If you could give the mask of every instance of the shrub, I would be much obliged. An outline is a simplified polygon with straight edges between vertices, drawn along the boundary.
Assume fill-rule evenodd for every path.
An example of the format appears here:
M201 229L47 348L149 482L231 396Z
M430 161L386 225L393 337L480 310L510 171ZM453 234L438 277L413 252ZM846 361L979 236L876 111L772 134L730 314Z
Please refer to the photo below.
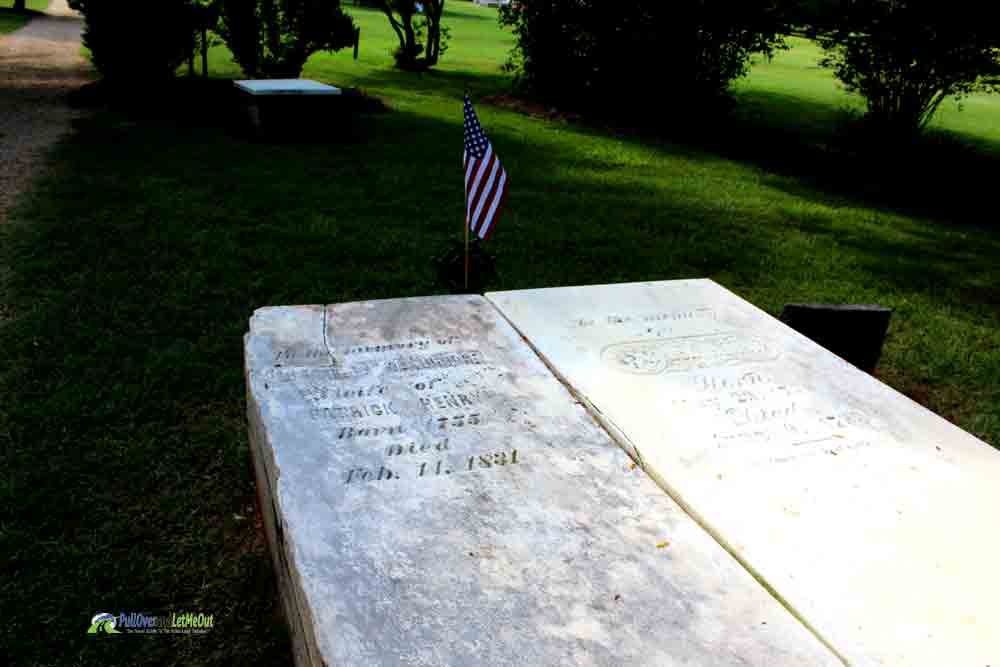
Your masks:
M994 0L959 0L943 3L938 0L842 0L835 26L817 37L827 53L822 63L831 69L850 91L859 93L867 101L867 118L871 124L893 136L912 136L923 129L945 98L963 96L975 91L1000 89L997 79L1000 74L1000 4Z
M696 111L727 98L729 83L746 73L752 53L770 54L781 45L785 24L776 0L743 0L735 3L722 0L678 0L669 3L652 0L520 0L500 9L500 22L513 28L517 43L508 66L518 72L520 82L544 100L580 108L633 115L665 110L657 101L665 100L669 106L687 105Z
M132 85L147 83L155 83L171 77L192 51L195 31L191 0L148 0L143 3L141 22L133 9L116 0L70 0L69 5L83 14L85 21L83 43L90 51L91 59L103 78L111 82ZM151 24L150 28L143 27L146 20Z
M219 0L221 19L219 31L246 76L253 78L297 78L309 57L316 52L326 50L334 51L353 45L355 36L354 24L350 16L343 12L339 0Z

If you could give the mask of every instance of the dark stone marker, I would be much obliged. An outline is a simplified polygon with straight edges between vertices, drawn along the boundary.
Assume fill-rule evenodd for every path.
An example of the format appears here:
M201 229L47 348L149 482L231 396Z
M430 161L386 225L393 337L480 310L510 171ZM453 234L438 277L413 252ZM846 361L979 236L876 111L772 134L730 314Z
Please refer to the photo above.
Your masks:
M878 364L892 313L891 309L875 305L786 304L780 318L785 324L862 370L872 374Z

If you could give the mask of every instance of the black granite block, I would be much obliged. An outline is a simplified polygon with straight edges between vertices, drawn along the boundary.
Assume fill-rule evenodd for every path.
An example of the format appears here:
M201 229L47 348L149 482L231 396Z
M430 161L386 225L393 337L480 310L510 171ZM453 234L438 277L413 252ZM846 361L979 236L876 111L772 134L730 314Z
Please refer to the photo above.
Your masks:
M869 373L874 371L879 361L893 310L876 305L794 304L787 304L779 318L787 325L859 368Z

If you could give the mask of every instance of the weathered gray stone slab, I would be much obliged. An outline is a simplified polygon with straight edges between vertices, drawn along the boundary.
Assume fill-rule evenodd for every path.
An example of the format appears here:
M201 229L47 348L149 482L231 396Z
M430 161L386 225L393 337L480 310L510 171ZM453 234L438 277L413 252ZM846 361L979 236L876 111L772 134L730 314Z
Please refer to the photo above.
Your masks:
M343 92L339 88L308 79L262 79L260 80L239 80L234 82L235 86L245 93L255 96L295 95L339 95Z
M252 448L267 528L299 665L836 665L835 657L629 460L483 297L437 297L334 305L259 309L246 340L248 404Z
M854 663L874 662L889 665L1000 665L1000 575L997 568L1000 549L1000 453L840 359L711 281L696 280L507 292L487 295L636 459L724 544L840 652Z

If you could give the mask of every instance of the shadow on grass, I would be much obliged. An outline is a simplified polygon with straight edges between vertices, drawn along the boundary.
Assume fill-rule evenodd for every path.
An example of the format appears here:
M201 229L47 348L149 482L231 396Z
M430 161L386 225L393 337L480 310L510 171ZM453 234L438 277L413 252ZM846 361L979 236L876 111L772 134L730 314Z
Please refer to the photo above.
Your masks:
M797 196L816 200L819 193L829 203L849 202L883 210L955 224L997 228L1000 218L990 213L995 207L995 175L1000 172L1000 143L977 140L935 128L909 143L891 142L865 128L854 115L799 98L777 95L743 94L737 112L731 119L707 126L693 120L681 134L669 136L722 156L753 165L786 178L771 183Z
M1000 142L985 141L937 129L929 130L921 137L909 143L891 143L864 128L855 116L819 103L789 95L742 92L733 113L685 113L682 103L657 107L638 125L623 125L621 120L585 120L578 124L587 132L611 133L623 141L693 155L715 155L757 167L780 177L771 184L799 197L840 205L848 203L955 224L996 228L1000 220L994 213L996 173L1000 173Z
M788 177L784 182L792 194L814 198L817 192L881 209L954 224L996 228L1000 220L991 214L995 174L1000 172L1000 143L984 141L937 129L928 130L923 136L907 143L889 141L867 128L848 112L831 113L827 110L826 116L833 122L808 125L801 121L784 128L760 112L749 118L736 118L733 125L715 145L719 152ZM806 118L824 118L824 108L798 100L794 108ZM762 109L779 109L773 100L768 100Z
M795 216L794 227L815 239L821 239L851 258L853 270L879 284L892 287L892 292L899 297L906 295L933 294L942 297L949 294L954 300L954 311L949 315L971 323L987 321L1000 315L1000 236L992 234L977 235L973 241L963 233L934 233L926 227L910 226L900 229L875 217L866 226L846 228L837 224L835 214L799 214Z
M371 72L363 76L356 76L352 78L355 85L364 90L378 91L385 90L402 90L415 93L432 93L436 95L461 100L464 94L468 93L474 97L494 94L499 90L507 89L511 85L512 77L497 68L497 72L489 74L471 70L463 71L434 69L424 72L405 72L392 67Z

